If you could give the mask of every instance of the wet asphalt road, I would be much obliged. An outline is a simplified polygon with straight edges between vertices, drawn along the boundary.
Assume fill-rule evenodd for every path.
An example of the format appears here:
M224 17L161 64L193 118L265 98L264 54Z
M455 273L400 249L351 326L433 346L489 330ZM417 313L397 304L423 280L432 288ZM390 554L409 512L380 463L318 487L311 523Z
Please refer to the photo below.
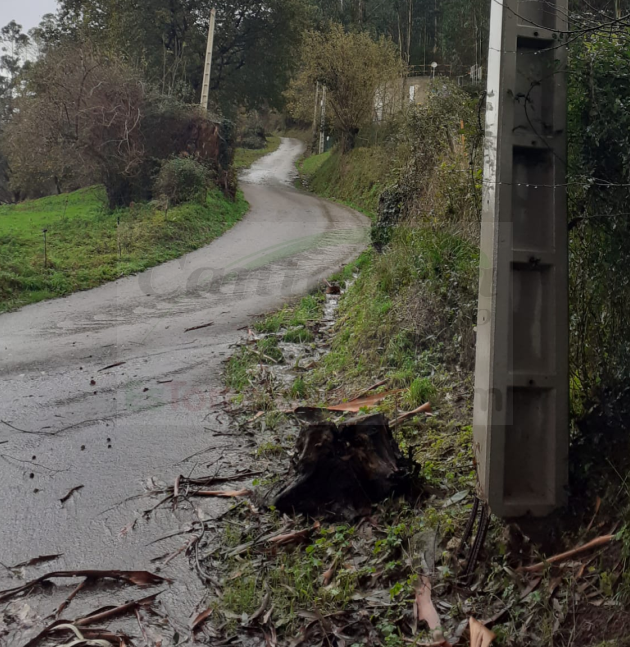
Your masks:
M140 513L156 503L156 498L124 500L142 492L149 478L171 484L178 474L234 473L248 448L245 440L211 435L229 424L223 413L224 395L220 377L224 361L254 316L271 310L312 287L358 255L367 242L367 219L351 210L295 190L295 161L303 151L301 142L284 138L279 150L256 163L242 178L242 187L252 209L240 223L209 246L139 275L65 298L37 304L0 317L0 418L22 432L0 423L0 562L9 566L42 555L63 553L57 561L25 571L28 578L51 570L107 568L156 570L149 560L181 546L187 537L151 544L154 539L184 527L192 519L190 510L160 509L148 521ZM171 561L162 572L175 581L161 597L164 610L171 615L173 624L184 628L204 592L184 556ZM121 591L98 589L75 601L65 616L71 618L112 602L112 594L127 599L144 595L132 590ZM57 604L65 589L28 599L34 622ZM221 501L202 501L201 514L213 515L229 505ZM0 566L0 589L20 584ZM25 633L2 638L9 646L22 644ZM63 504L59 500L77 486L84 486ZM134 530L121 537L119 533L137 518ZM213 326L190 332L185 330L211 322ZM207 448L208 452L187 460L189 456ZM105 371L101 369L119 362L125 363Z

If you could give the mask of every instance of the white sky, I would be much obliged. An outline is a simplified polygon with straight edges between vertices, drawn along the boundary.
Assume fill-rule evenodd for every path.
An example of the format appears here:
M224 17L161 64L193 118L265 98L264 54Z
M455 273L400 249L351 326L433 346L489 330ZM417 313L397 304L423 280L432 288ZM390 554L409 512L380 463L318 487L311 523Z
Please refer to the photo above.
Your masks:
M25 32L38 25L42 17L47 13L55 13L57 6L56 0L0 0L0 27L4 26L12 20L22 25Z

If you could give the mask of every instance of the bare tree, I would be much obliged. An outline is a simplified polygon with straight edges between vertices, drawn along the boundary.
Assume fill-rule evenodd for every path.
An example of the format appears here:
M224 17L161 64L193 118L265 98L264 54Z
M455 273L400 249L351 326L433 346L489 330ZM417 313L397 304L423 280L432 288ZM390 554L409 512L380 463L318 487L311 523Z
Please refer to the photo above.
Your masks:
M16 103L18 109L5 132L5 147L13 174L13 184L21 185L35 178L53 178L59 189L71 178L75 183L102 182L105 186L111 208L130 201L131 179L140 171L144 155L141 125L145 102L145 88L138 74L116 58L104 55L88 44L51 49L31 70L26 88Z

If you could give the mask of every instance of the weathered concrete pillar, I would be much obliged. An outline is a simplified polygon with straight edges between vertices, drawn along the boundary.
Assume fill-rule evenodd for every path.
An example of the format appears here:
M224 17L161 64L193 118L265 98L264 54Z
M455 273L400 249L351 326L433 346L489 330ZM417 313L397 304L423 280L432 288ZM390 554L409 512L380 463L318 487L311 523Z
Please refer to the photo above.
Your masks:
M564 503L567 480L568 424L568 268L566 197L566 40L568 0L495 0L492 4L488 82L485 165L474 419L474 439L480 485L493 513L503 517L543 516Z

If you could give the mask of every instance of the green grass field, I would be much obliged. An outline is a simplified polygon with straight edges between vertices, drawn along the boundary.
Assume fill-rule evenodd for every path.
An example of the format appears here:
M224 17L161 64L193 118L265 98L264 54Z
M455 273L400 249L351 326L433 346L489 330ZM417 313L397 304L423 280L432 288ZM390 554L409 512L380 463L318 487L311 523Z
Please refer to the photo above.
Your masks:
M0 206L0 312L11 310L24 305L94 287L129 274L136 273L204 246L233 226L247 212L248 206L240 192L234 202L228 201L218 189L210 191L204 204L190 202L171 209L167 213L153 204L139 204L131 208L108 212L103 187L91 187L71 193L13 205ZM43 229L47 229L47 262L44 253Z
M236 151L234 164L234 168L240 170L251 166L255 161L268 154L276 151L279 147L282 139L278 136L267 136L267 146L263 149L253 149L237 148Z

